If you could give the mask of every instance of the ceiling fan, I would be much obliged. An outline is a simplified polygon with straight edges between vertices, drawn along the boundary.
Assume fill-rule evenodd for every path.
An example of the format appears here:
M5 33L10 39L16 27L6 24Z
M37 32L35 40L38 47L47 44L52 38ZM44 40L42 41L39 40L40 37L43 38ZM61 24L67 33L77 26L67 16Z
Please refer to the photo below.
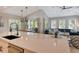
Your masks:
M73 8L70 6L62 6L59 8L64 9L62 10Z

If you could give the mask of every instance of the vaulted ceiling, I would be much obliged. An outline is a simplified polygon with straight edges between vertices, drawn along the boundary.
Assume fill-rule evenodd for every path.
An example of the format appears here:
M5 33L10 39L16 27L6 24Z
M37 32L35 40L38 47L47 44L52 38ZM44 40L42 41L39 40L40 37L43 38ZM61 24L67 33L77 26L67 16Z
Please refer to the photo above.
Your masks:
M14 15L23 16L21 15L25 16L34 12L38 10L38 8L34 7L30 7L26 8L25 6L7 6L9 7L5 6L7 7L0 6L0 12L1 12ZM23 10L23 12L20 11Z
M77 6L74 7L73 5L73 8L67 9L63 9L57 6L38 6L40 7L36 6L28 6L27 10L25 7L26 6L0 6L0 12L1 12L14 15L23 16L21 15L25 16L30 14L38 10L43 10L46 14L48 17L55 17L66 16L75 15L79 15L79 7ZM23 10L23 13L20 11Z

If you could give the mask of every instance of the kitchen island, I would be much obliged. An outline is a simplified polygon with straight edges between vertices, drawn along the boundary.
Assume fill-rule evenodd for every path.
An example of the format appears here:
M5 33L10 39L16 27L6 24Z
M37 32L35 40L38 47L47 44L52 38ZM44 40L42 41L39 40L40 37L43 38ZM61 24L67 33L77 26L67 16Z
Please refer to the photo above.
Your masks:
M11 35L12 34L8 32L2 33L0 35L0 41L4 42L3 46L2 49L3 47L3 52L6 53L8 53L8 48L9 44L11 44L20 48L23 49L24 54L25 53L29 52L28 53L36 52L34 53L69 53L70 51L69 45L68 44L68 40L69 38L63 36L57 37L59 38L54 38L54 35L41 34L39 33L25 32L20 31L19 33L21 34L19 36L21 37L16 39L10 40L3 38L3 36Z

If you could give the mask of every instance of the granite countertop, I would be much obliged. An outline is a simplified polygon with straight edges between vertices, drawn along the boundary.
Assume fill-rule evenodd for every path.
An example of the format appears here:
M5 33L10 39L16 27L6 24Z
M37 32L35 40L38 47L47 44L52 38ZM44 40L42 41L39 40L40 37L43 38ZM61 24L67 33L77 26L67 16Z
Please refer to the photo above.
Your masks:
M68 43L68 39L70 38L64 37L54 38L54 36L52 35L43 34L37 33L25 32L20 32L22 31L18 32L21 34L19 36L21 37L16 39L10 40L3 38L3 36L6 36L12 34L8 32L2 33L0 35L0 40L5 40L7 42L22 48L24 49L28 49L28 50L40 53L52 53L53 52L58 53L56 52L60 53L58 52L62 53L66 53L71 51L70 50Z

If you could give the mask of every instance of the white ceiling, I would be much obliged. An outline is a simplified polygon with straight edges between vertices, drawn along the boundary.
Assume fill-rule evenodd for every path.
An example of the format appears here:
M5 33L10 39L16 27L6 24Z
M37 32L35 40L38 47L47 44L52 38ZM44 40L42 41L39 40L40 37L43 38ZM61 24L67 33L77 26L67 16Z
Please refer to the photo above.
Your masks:
M0 6L0 11L4 13L15 15L22 16L22 15L25 16L34 12L38 10L38 8L34 7L28 7L26 10L25 6L12 6L4 7ZM20 11L23 10L23 13Z
M67 9L61 9L61 8L57 6L58 7L42 7L42 8L44 11L48 16L49 17L55 17L68 16L75 15L79 15L79 7L77 6L74 7L73 5L73 8Z
M4 6L6 7L0 6L0 10L1 12L10 14L15 15L22 16L22 13L24 17L25 16L34 12L38 10L39 10L39 9L44 11L48 17L53 17L66 16L75 15L79 15L79 7L77 7L79 6L75 7L68 9L63 10L57 6L58 7L46 6L41 6L43 7L39 6L40 7L31 6L26 9L25 10L25 6L7 6L9 7ZM20 11L23 10L23 13Z

